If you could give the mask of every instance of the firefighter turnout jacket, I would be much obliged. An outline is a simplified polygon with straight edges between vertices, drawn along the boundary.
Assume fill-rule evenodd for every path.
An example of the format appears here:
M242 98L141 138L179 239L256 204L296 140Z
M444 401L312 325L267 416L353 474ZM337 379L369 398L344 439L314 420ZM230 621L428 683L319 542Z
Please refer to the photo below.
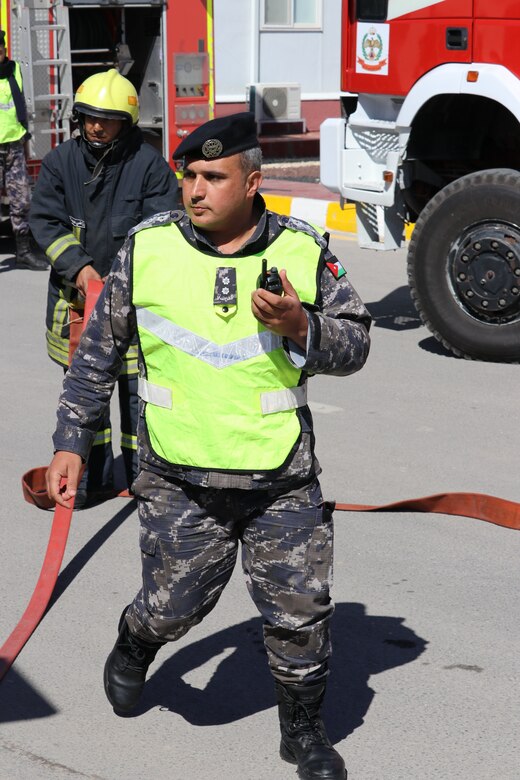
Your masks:
M91 265L103 278L107 275L128 231L146 218L156 213L174 208L177 202L177 181L173 172L159 153L144 141L140 130L135 126L118 140L99 171L94 172L98 160L81 137L73 138L55 148L44 158L31 203L30 222L31 232L51 262L46 319L48 352L51 359L64 366L68 365L69 308L82 308L83 302L73 284L76 276L84 266ZM137 368L136 351L134 346L127 352L124 370L134 374Z

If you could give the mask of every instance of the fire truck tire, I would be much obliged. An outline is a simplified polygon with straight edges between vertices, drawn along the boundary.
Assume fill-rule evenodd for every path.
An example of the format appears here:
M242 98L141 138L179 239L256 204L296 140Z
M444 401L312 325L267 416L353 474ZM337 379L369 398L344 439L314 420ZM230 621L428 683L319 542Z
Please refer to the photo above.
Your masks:
M456 355L466 358L500 362L520 362L520 172L512 169L490 169L466 175L447 185L432 198L420 214L414 229L408 250L408 277L412 299L423 322L443 345Z

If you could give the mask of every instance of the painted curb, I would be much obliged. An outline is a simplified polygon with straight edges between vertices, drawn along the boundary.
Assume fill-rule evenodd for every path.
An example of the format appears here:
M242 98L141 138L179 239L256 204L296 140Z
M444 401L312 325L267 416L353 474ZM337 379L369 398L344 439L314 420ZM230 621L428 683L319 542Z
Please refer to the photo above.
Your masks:
M332 231L353 233L357 233L355 204L347 204L345 209L341 209L339 203L320 199L274 195L267 193L262 193L268 209L278 213L302 219L321 228ZM406 225L405 230L406 239L409 240L413 229L413 225Z

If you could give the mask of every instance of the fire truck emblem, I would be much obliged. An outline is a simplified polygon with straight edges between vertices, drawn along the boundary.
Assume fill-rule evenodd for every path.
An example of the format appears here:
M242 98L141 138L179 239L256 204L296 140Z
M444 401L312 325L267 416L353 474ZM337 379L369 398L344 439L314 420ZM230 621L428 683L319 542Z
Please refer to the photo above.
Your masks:
M389 34L388 25L371 25L358 23L357 38L358 42L357 46L356 71L359 72L376 73L382 75L388 73L388 46Z
M376 30L372 27L367 34L363 37L362 44L362 49L365 61L373 61L377 62L381 58L383 46L381 36L377 34Z
M223 144L217 139L209 139L202 145L202 153L206 159L217 158L222 153L223 149Z

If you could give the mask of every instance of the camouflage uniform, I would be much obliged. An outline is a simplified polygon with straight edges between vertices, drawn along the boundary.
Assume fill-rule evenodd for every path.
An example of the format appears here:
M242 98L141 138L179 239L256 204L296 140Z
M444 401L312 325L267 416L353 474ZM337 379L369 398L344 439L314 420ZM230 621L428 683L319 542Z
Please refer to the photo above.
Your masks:
M330 645L328 626L333 607L330 598L333 532L331 506L323 501L317 476L321 470L315 456L311 414L307 406L298 410L302 434L292 456L278 472L251 473L215 472L167 464L151 451L141 409L138 430L138 448L141 471L132 488L138 497L143 577L142 588L125 616L131 632L145 641L176 640L197 623L214 607L233 570L239 540L242 544L242 563L251 596L265 620L264 638L271 670L280 683L318 680L326 674ZM76 452L86 459L103 406L108 402L121 360L136 331L136 315L130 297L132 241L131 236L119 253L67 375L58 409L58 425L54 438L55 449ZM321 247L324 268L320 281L320 309L308 311L309 331L307 352L288 342L285 346L288 357L308 374L322 373L344 376L361 369L368 355L370 316L345 276L333 273L337 261L328 248L326 240L305 223L266 211L262 197L255 198L261 216L255 233L236 255L225 255L227 263L234 256L246 256L262 251L285 228L311 232ZM205 254L220 255L208 238L198 233L184 213L166 213L146 221L146 225L177 221L186 239Z
M4 183L9 203L9 210L13 233L17 235L27 235L29 231L28 217L30 205L30 189L25 157L24 142L20 140L0 145L0 182Z
M127 622L132 633L144 639L176 640L201 621L217 602L234 569L239 540L242 544L242 565L250 595L264 618L264 639L271 671L282 682L295 682L299 676L313 679L324 675L330 648L328 624L332 608L329 594L332 576L332 513L330 504L324 504L317 478L299 488L281 492L202 488L143 471L133 485L139 501L140 541L143 575L143 585L127 615Z

